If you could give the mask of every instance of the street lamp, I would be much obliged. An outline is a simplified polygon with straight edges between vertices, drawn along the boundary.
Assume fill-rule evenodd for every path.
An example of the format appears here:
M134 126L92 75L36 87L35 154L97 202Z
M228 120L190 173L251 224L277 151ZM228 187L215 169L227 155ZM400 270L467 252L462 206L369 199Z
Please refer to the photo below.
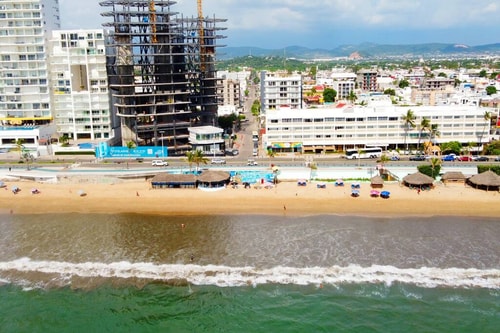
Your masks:
M161 153L163 159L164 157L164 148L163 135L164 131L160 131L161 137L162 152Z

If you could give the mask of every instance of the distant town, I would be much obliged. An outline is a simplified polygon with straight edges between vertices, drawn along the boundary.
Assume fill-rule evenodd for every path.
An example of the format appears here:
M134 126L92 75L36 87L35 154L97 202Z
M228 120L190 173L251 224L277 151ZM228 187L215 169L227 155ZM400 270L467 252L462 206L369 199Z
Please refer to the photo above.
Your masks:
M169 10L170 2L133 1L107 1L101 3L102 15L109 19L103 28L86 30L60 30L58 0L39 0L30 2L2 1L0 8L0 151L19 150L24 159L79 153L96 154L97 159L130 156L132 150L137 158L184 156L191 151L200 151L206 155L220 155L235 149L242 122L250 120L255 126L253 157L277 155L331 154L378 149L393 154L441 155L451 152L466 155L500 155L500 56L489 48L477 48L472 52L463 52L463 46L437 56L384 54L352 49L346 56L319 57L319 52L301 60L288 54L259 56L251 53L230 59L222 56L224 50L222 42L225 20L201 15L196 19L179 17Z

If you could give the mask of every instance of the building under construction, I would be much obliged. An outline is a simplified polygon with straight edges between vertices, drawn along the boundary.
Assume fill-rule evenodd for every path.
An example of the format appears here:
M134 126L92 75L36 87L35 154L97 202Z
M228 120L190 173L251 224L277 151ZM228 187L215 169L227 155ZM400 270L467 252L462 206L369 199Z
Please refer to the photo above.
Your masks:
M190 149L188 127L217 124L216 53L217 40L224 38L219 32L225 29L216 25L227 20L205 17L202 13L202 0L198 0L198 17L187 18L171 10L176 1L160 0L109 0L100 2L101 7L106 8L101 15L112 19L103 25L111 31L110 35L108 61L108 80L112 94L114 110L121 122L121 133L123 146L132 141L138 145L159 146L167 147L169 156L183 154Z

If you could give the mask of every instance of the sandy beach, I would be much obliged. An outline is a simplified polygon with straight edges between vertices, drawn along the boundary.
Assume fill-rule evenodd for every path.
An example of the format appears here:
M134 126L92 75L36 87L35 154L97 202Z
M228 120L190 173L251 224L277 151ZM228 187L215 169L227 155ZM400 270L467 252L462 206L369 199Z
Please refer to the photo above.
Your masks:
M221 190L210 192L197 189L152 189L150 183L144 180L110 184L100 184L40 183L29 181L8 181L6 189L0 189L0 212L6 214L81 213L128 213L174 215L224 215L253 214L303 216L325 214L387 216L475 216L496 217L500 215L500 193L480 190L457 184L449 185L438 185L433 190L419 192L397 184L385 184L383 190L391 191L390 199L374 198L370 196L370 184L361 184L360 196L356 198L351 197L350 183L346 183L344 187L336 187L330 183L323 189L317 188L314 182L300 187L294 182L281 182L277 187L270 189L245 189L241 187L234 189L230 187ZM14 195L10 189L15 185L22 190ZM31 188L37 188L41 193L31 194ZM83 189L85 196L78 195Z

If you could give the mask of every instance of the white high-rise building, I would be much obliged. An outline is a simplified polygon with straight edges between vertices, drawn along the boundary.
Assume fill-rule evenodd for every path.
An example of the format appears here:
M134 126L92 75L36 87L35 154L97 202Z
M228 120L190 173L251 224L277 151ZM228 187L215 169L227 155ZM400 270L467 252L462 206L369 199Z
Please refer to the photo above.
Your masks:
M106 36L103 29L94 29L92 30L61 30L53 31L50 43L50 61L51 88L53 92L53 106L57 135L61 136L65 135L74 140L90 140L109 139L114 137L112 125L112 115L110 109L110 101L106 68L105 41Z
M50 97L46 45L46 39L51 30L59 28L59 7L58 0L17 0L13 1L0 1L0 117L2 121L15 125L30 123L40 124L53 119L50 108Z
M50 135L46 128L39 128L49 125L53 118L51 107L47 58L47 38L52 30L60 28L59 7L58 0L1 0L0 5L0 122L3 126L0 130L0 146L5 147L15 146L15 141L22 138L28 148L35 149L38 144L38 140ZM32 131L19 131L23 127L36 129ZM6 131L6 126L16 127Z
M261 112L265 113L269 110L276 110L282 108L286 108L297 109L302 107L302 78L300 74L293 74L291 75L286 72L273 72L261 71Z

